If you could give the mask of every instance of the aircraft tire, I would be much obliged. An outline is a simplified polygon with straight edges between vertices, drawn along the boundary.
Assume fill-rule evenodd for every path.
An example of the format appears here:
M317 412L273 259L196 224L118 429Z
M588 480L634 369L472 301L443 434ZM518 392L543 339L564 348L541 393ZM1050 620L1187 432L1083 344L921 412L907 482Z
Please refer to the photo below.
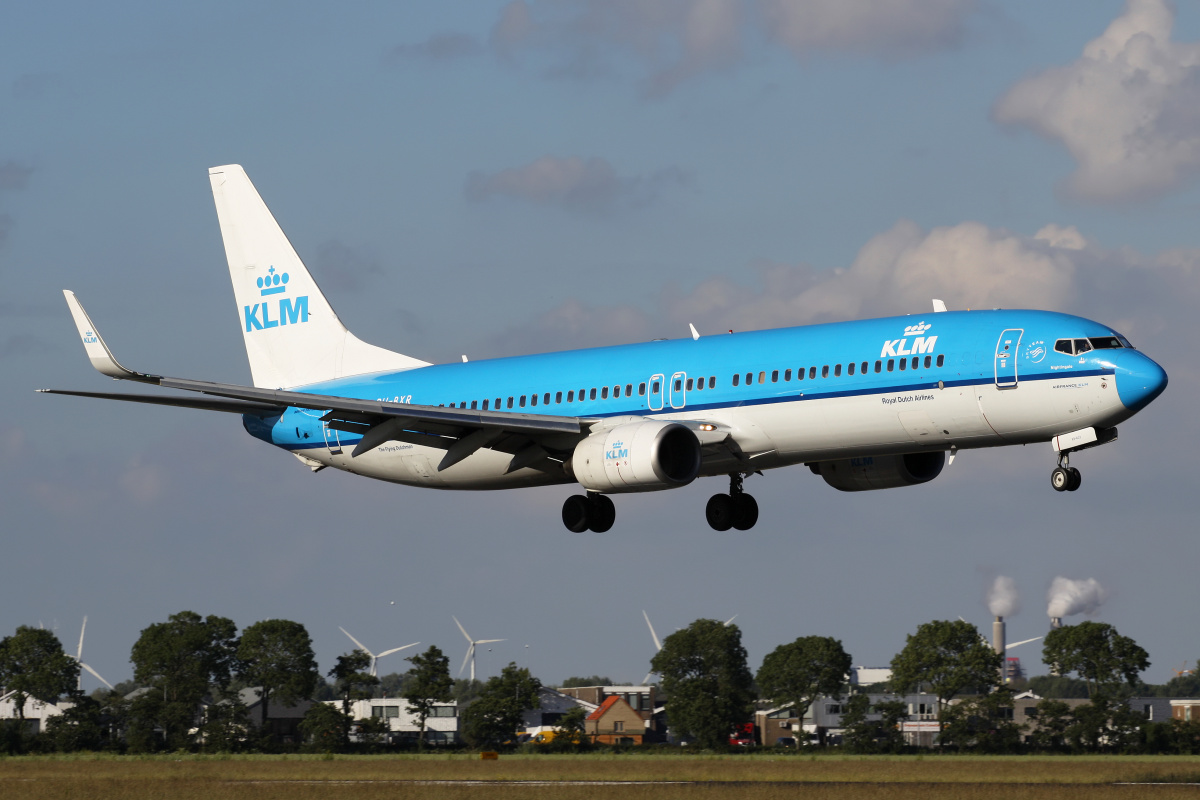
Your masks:
M740 531L750 530L757 522L759 514L758 504L753 496L742 493L733 498L733 527Z
M1075 492L1080 487L1081 483L1081 472L1076 468L1072 467L1068 467L1069 481L1067 487L1067 491Z
M711 497L706 506L706 519L711 528L717 531L727 531L733 526L734 516L734 505L732 497L726 494L716 494Z
M565 499L562 510L562 517L563 523L571 532L580 533L587 530L589 526L589 520L590 504L587 497L582 495L573 495Z
M1055 491L1062 492L1067 490L1071 481L1070 476L1066 469L1061 467L1057 467L1052 471L1051 478L1051 484Z
M592 532L603 533L611 529L615 521L616 512L615 507L610 498L602 494L595 494L588 498L590 507L588 513L588 527Z

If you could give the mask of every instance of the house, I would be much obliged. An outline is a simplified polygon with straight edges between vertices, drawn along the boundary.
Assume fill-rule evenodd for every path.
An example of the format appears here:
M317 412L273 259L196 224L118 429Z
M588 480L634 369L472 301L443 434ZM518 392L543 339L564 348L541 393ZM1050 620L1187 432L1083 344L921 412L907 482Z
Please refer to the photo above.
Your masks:
M663 712L663 707L658 705L657 687L650 685L614 685L612 686L566 687L559 689L561 693L585 702L596 708L603 704L609 697L619 696L633 709L637 712L644 722L645 741L662 741L666 734L666 725Z
M599 705L578 698L570 694L547 687L542 687L539 691L539 708L527 710L523 715L522 732L534 735L557 728L563 715L572 708L581 707L589 714L597 709Z
M383 719L388 723L388 742L395 743L407 741L416 742L420 733L419 717L408 711L409 701L404 698L373 698L354 702L351 706L352 719ZM459 743L459 709L455 702L435 703L426 721L426 742L433 745L453 745ZM340 711L342 706L340 701L325 701Z
M269 697L269 706L267 713L267 725L266 729L274 740L283 743L296 743L302 741L303 737L299 730L299 725L307 712L316 702L311 700L300 700L290 705ZM239 692L239 698L247 710L248 721L254 728L263 729L264 717L264 710L259 688L252 687L243 689Z
M61 714L66 710L73 706L73 701L59 699L52 703L44 702L31 696L26 696L22 715L18 715L18 709L13 697L13 693L9 693L0 698L0 719L15 719L19 716L24 716L26 733L31 734L37 734L45 731L47 722L52 718Z
M646 719L621 696L614 694L606 698L604 702L585 719L585 733L593 743L629 745L643 744L646 727Z
M1183 722L1200 721L1200 699L1194 698L1180 698L1178 699L1169 699L1169 704L1171 712L1171 718Z

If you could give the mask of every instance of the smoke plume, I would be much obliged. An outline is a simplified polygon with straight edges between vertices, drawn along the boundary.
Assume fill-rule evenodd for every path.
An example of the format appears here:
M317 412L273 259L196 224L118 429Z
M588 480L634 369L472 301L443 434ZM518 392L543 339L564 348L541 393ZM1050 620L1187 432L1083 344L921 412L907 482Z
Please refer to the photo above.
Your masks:
M1082 614L1092 615L1107 598L1107 592L1096 579L1073 580L1058 575L1053 581L1047 593L1048 605L1047 613L1052 619Z
M1014 580L1010 577L1004 576L997 576L987 594L987 603L989 610L993 615L1006 617L1014 615L1020 610L1020 602Z

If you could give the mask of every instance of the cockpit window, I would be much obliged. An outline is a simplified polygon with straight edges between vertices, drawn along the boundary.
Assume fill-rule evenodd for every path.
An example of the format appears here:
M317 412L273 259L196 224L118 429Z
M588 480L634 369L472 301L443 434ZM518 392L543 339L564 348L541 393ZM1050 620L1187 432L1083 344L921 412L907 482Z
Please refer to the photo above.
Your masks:
M1122 343L1116 336L1107 336L1105 337L1093 337L1088 340L1094 349L1119 349L1123 347Z
M1074 339L1074 348L1076 356L1094 349L1087 339Z
M1055 351L1070 355L1074 353L1072 340L1068 339L1059 339L1054 346Z

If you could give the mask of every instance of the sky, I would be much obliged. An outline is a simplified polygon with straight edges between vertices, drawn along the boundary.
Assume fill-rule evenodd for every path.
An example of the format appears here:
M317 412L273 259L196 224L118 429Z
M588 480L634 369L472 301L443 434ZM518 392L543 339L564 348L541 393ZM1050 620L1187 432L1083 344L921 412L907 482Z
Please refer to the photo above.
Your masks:
M513 660L550 684L578 674L640 682L654 652L643 609L662 637L698 618L737 619L753 670L774 647L808 634L838 637L857 665L885 666L921 622L962 617L989 631L988 592L997 576L1010 577L1020 608L1008 618L1012 641L1047 631L1047 592L1056 577L1099 582L1104 598L1089 618L1109 623L1150 652L1146 681L1164 682L1198 658L1195 517L1200 248L1200 6L1159 0L584 0L447 3L210 2L190 5L119 1L17 4L0 30L0 504L3 509L0 636L26 624L52 626L72 653L87 614L84 661L113 683L133 676L128 653L143 628L182 610L231 617L240 627L279 617L307 626L323 673L352 646L339 625L377 652L411 642L442 647L456 672L467 646L451 615L475 637L506 639L480 649L476 671L485 678ZM916 488L841 494L800 466L748 479L762 513L753 531L716 533L704 523L704 502L727 481L707 478L675 491L616 497L617 523L607 534L569 534L558 517L570 486L492 493L450 493L385 484L327 469L315 475L288 454L247 436L236 416L35 394L35 388L121 391L89 367L60 291L75 290L121 362L138 371L234 383L250 382L206 169L241 163L348 326L363 340L432 362L443 362L687 336L690 322L703 334L930 311L933 296L955 308L1032 307L1079 314L1115 327L1169 372L1166 394L1121 427L1118 442L1077 455L1081 491L1054 493L1050 444L961 453L936 481ZM1036 643L1013 651L1032 675L1045 673ZM404 653L380 660L380 673L405 669Z

